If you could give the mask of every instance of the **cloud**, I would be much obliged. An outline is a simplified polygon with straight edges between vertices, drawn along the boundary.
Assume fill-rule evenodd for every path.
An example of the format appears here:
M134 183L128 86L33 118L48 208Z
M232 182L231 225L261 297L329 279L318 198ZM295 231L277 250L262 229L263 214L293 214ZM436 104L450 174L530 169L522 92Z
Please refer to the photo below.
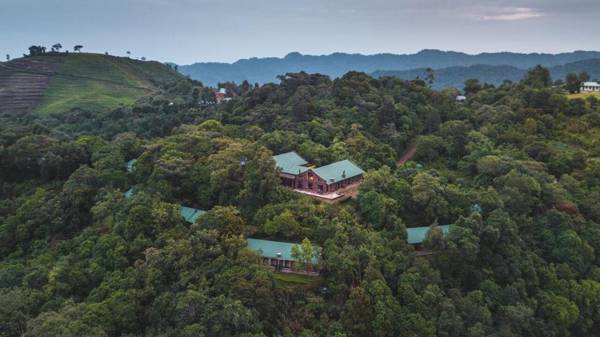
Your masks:
M506 7L498 9L493 13L488 14L481 16L481 19L485 21L514 21L527 20L536 18L540 17L544 15L544 13L538 10L533 8L523 7Z

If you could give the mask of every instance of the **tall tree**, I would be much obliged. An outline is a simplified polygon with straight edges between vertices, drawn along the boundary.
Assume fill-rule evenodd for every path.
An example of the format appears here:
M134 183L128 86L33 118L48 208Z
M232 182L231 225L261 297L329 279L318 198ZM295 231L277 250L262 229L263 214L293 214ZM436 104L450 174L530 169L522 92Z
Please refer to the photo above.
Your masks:
M565 79L565 86L566 90L570 93L574 93L579 92L581 84L581 82L578 76L574 73L568 73Z
M51 48L53 52L59 52L62 47L63 46L59 43L55 43L57 44L54 44Z
M475 79L469 79L465 81L464 85L464 93L467 95L475 94L476 93L482 89L482 85L480 84L479 80Z
M529 70L527 76L524 81L524 85L525 84L535 88L541 88L550 86L552 83L550 72L549 70L541 65L537 65L537 66Z
M590 75L586 72L584 71L579 74L579 81L582 82L586 82L590 80Z
M39 56L45 54L46 48L47 47L41 46L37 46L33 45L28 48L29 50L29 56Z
M73 50L77 52L81 52L81 50L83 47L83 45L75 45L73 48Z
M305 238L300 245L294 245L292 248L292 256L300 266L300 267L305 269L308 275L311 270L313 266L313 259L316 259L318 256L318 252L313 246L311 242L308 238Z

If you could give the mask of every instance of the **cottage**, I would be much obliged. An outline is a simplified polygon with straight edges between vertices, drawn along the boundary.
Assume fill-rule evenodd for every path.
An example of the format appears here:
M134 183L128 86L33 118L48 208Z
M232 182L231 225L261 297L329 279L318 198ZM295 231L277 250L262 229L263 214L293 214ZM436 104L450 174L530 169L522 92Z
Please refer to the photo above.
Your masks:
M455 98L457 102L462 102L466 101L466 96L462 95L457 95L459 96L455 96L457 97Z
M291 188L321 194L332 193L342 188L360 181L364 173L362 169L350 161L346 160L339 161L328 165L316 168L308 167L308 162L295 152L287 152L289 153L280 154L273 157L280 172L280 176L282 180L282 184Z
M600 92L600 84L597 82L583 82L581 85L580 91L583 92Z
M262 258L264 263L270 265L276 270L287 272L291 272L295 270L295 264L296 260L292 255L292 247L297 244L292 243L249 238L247 240L247 245L249 249L259 252ZM313 257L312 262L313 266L318 264L318 259Z
M430 255L431 251L424 249L422 245L426 238L431 228L432 227L426 226L421 227L406 228L407 234L407 243L414 246L415 250L412 254L417 256L421 256ZM437 227L441 229L441 230L444 235L448 234L451 225L441 225Z
M425 240L431 228L432 227L426 226L422 226L424 227L419 227L407 228L407 242L412 245L421 245ZM450 225L441 225L437 227L440 228L445 236L449 231Z

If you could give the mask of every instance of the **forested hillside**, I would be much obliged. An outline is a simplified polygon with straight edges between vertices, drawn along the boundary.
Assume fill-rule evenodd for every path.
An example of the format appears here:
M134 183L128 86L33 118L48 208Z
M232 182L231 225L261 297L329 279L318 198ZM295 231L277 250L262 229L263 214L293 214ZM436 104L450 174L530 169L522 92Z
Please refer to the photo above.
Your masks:
M236 97L228 102L204 106L198 103L213 92L183 78L132 104L104 112L32 115L25 119L5 119L0 126L0 336L174 336L328 336L335 337L448 336L597 336L600 326L600 103L596 98L570 99L553 85L547 68L535 67L522 82L496 86L471 86L466 102L456 102L457 90L434 91L422 80L406 81L391 77L373 78L364 73L350 72L335 80L321 74L289 73L279 83L260 86L226 84ZM271 155L293 150L316 166L348 158L366 171L357 199L338 204L321 203L282 187ZM258 254L245 247L247 236L298 243L305 238L322 248L318 275L308 282L287 279L264 264ZM433 226L423 245L433 254L415 257L414 247L406 243L408 227ZM188 225L180 216L180 204L209 211ZM397 166L398 159L411 148L417 148L413 159ZM137 158L134 172L127 173L126 162ZM452 224L446 236L437 225ZM132 186L136 194L123 196Z
M480 64L469 66L457 66L432 70L433 76L431 87L435 89L442 89L451 87L458 88L462 88L464 82L470 79L477 79L481 82L496 85L501 85L504 81L518 82L522 80L526 77L528 70L508 65L486 65ZM584 72L588 74L591 79L600 79L600 59L591 59L554 66L548 68L553 79L563 79L570 73L574 73L578 74ZM393 76L403 79L413 79L418 78L425 79L431 70L427 68L414 69L401 71L389 70L382 70L371 73L372 77Z
M22 116L33 112L41 114L72 112L70 110L81 110L91 112L101 112L113 110L121 106L130 106L144 96L160 91L161 87L183 78L177 72L158 62L133 60L128 58L86 53L48 53L44 55L35 55L0 63L0 115Z

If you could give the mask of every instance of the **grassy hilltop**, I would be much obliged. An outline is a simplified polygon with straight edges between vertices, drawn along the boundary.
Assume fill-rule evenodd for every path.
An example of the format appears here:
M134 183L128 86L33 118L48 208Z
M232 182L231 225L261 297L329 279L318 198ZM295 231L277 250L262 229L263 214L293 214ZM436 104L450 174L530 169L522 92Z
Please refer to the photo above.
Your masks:
M161 85L180 78L179 74L159 62L133 60L128 58L86 53L76 54L75 53L22 58L3 63L0 69L0 101L4 102L4 108L0 108L1 113L26 113L31 111L43 114L65 112L75 108L93 111L109 110L125 105L131 105L139 98L157 90Z

